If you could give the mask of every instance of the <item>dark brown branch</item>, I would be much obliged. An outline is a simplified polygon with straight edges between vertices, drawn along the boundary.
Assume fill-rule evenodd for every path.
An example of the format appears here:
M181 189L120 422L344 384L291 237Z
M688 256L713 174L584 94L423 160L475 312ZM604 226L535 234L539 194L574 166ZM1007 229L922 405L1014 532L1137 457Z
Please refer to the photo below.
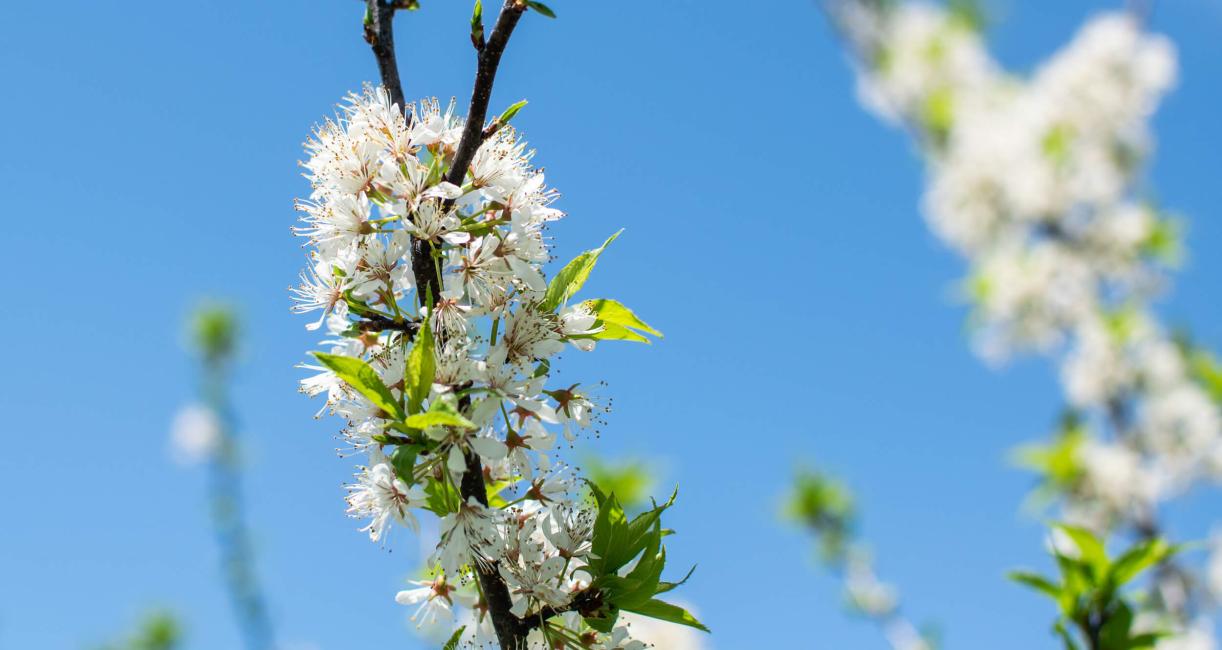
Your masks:
M356 322L355 326L362 331L368 332L391 331L403 332L409 340L413 340L420 328L420 323L416 321L397 321L378 314L362 313L360 321Z
M484 124L499 62L510 37L527 6L520 0L505 0L494 28L484 47L478 49L476 77L465 125L447 176L448 182L461 186L474 155L484 140ZM529 629L524 622L511 612L512 600L507 586L494 566L481 566L477 563L476 570L497 638L503 650L517 650L524 647ZM475 452L468 452L465 458L467 468L461 480L460 491L464 501L474 496L483 506L488 504L482 461ZM427 257L428 265L432 266L432 245L421 241L423 250L413 258L413 267L419 277L416 260ZM438 287L439 278L431 273L432 283L418 282L418 291L426 291L426 286ZM439 293L438 289L431 294L435 300Z
M594 614L603 606L603 598L601 590L588 587L576 593L567 605L558 608L549 606L532 615L527 615L522 622L523 635L539 627L546 621L554 617L570 612L578 612L584 616Z
M381 0L367 0L367 15L364 27L364 38L370 45L376 58L383 87L388 91L391 101L406 112L406 106L398 69L394 46L393 19L397 6L393 3L386 3Z
M478 53L476 77L467 115L467 120L450 169L446 179L451 183L461 186L473 157L484 139L483 131L494 82L501 57L516 25L528 6L520 0L505 0L493 30L485 45Z
M484 598L499 642L503 650L516 650L525 646L525 640L528 630L520 619L511 612L512 600L508 587L500 575L495 565L482 565L476 561L475 568ZM465 454L466 470L461 479L460 491L464 501L473 497L483 506L488 506L487 491L483 474L482 462L477 454L469 451Z

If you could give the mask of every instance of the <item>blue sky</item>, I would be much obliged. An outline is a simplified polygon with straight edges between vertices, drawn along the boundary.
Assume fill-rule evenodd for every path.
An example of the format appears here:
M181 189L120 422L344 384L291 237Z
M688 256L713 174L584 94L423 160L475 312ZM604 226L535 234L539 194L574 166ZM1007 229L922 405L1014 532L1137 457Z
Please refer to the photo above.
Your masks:
M882 649L877 633L842 614L838 587L814 567L807 539L777 523L778 504L796 463L807 458L837 472L856 488L883 574L901 586L914 619L939 622L950 650L1052 648L1049 605L1001 578L1012 566L1043 566L1040 524L1018 511L1030 478L1005 464L1006 449L1047 432L1060 404L1052 370L1038 360L990 371L967 351L962 310L949 296L961 263L929 235L918 214L921 168L903 136L864 113L853 99L850 70L812 1L606 3L553 1L559 20L528 16L508 47L493 100L494 111L524 97L532 103L517 117L570 216L553 230L563 259L626 227L587 286L589 294L619 298L668 335L654 347L606 344L593 356L565 355L562 377L607 380L616 408L602 438L584 447L601 454L652 456L681 487L669 557L700 567L681 594L713 629L716 648ZM340 488L352 464L334 455L336 422L310 419L317 406L295 393L296 364L314 342L285 295L304 255L290 232L293 198L308 191L296 164L309 127L377 70L361 36L359 2L70 2L8 2L0 10L0 122L0 187L4 194L6 372L0 375L0 428L8 441L0 459L0 649L83 648L119 633L149 606L168 606L185 616L192 650L237 648L203 508L203 475L168 462L165 437L173 412L192 397L192 368L182 346L181 320L200 297L225 296L244 310L246 334L237 398L250 448L249 506L280 637L303 648L413 647L404 611L390 599L412 567L414 540L402 534L391 553L371 545L343 515ZM1221 182L1222 1L1182 0L1157 4L1153 24L1180 45L1183 80L1156 119L1160 146L1150 179L1160 200L1187 216L1192 254L1164 311L1213 347L1222 347L1217 301L1222 264ZM424 0L421 12L398 18L399 52L407 96L467 97L474 63L466 35L467 2ZM995 1L993 39L1002 60L1022 70L1067 40L1086 15L1120 3ZM1178 537L1201 537L1219 500L1203 494L1178 504L1170 519Z

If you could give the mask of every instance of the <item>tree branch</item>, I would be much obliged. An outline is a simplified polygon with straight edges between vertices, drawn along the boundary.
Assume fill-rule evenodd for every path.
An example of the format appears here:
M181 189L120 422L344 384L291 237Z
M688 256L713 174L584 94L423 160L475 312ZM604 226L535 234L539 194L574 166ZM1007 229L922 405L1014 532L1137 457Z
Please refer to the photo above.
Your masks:
M509 590L494 564L486 566L476 561L475 568L497 638L503 650L516 650L524 646L528 628L511 612L512 602ZM466 470L461 478L460 491L464 501L473 497L483 506L488 506L487 491L484 479L482 462L478 455L468 450L465 454Z
M381 0L367 0L367 10L364 28L364 38L370 45L376 58L383 87L388 91L391 101L402 110L406 111L405 99L399 75L394 45L393 18L398 5L392 2L388 3Z
M474 155L484 140L483 128L499 62L510 37L527 6L520 0L505 0L492 33L483 47L478 50L476 77L465 125L447 177L448 182L461 186ZM512 601L508 588L495 566L481 566L476 562L476 571L498 640L503 650L517 650L525 647L525 640L530 628L511 611ZM465 454L466 469L461 480L460 491L464 501L474 496L483 506L488 504L482 461L472 450ZM427 252L427 263L432 266L432 244L422 241ZM413 256L414 271L418 259L425 256ZM423 282L417 285L422 289L429 285ZM440 282L434 274L433 282ZM431 294L436 298L440 291ZM447 201L447 209L453 201Z
M476 77L465 126L446 180L453 184L461 186L474 155L483 141L484 124L487 116L487 110L500 60L508 41L520 18L528 6L520 0L505 0L493 30L485 45L478 53Z
M548 606L543 608L533 615L527 615L522 621L522 631L524 635L532 630L542 626L544 622L554 617L570 612L578 612L584 615L595 613L603 604L603 596L600 590L588 587L576 593L568 604L560 608Z
M510 37L527 6L522 0L505 0L492 33L483 47L478 49L476 76L466 122L447 177L447 181L461 186L474 155L486 137L484 125L499 62ZM414 6L414 0L367 0L365 38L370 44L378 64L382 82L392 102L407 111L394 50L393 17L396 8ZM525 647L526 635L538 624L526 623L511 612L512 600L508 587L495 566L476 562L475 568L498 640L503 650L517 650ZM412 238L412 267L421 304L436 302L441 292L441 280L434 262L435 247L431 241ZM488 501L482 461L473 451L465 453L466 469L460 481L460 492L464 501L472 497L486 507ZM377 327L407 331L406 326L382 319L372 319ZM582 603L601 595L583 598ZM576 597L570 607L578 606ZM454 203L447 200L447 209Z

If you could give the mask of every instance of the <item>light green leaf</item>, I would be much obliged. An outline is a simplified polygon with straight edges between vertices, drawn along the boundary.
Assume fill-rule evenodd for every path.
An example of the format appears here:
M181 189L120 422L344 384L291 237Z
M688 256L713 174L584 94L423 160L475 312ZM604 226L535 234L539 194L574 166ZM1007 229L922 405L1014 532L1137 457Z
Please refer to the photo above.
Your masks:
M440 481L430 476L425 483L426 500L424 508L439 516L443 516L457 511L462 499L458 491L447 481Z
M407 404L407 412L413 414L420 413L424 401L429 394L436 373L435 345L430 323L431 318L425 317L406 360L405 377Z
M449 426L469 430L473 430L479 427L461 414L455 404L452 396L447 395L442 398L434 400L431 404L428 412L412 415L406 418L405 423L408 427L422 430L429 427L442 426Z
M1037 574L1024 571L1012 571L1006 575L1009 579L1037 590L1049 596L1055 600L1059 600L1061 596L1061 588L1046 578Z
M652 599L641 605L633 607L624 607L624 611L629 611L661 620L688 626L710 633L709 629L683 608L657 599Z
M542 311L552 311L565 302L583 286L599 257L606 247L622 233L622 229L609 237L599 248L583 252L566 265L550 282L541 305Z
M482 49L485 41L484 36L484 29L482 11L482 0L476 0L474 6L470 22L470 35L473 43L477 49Z
M588 336L589 338L599 340L624 340L651 344L650 340L644 336L624 326L612 323L596 323L596 325L601 325L603 329Z
M466 627L465 625L458 628L451 636L441 650L457 650L459 644Z
M511 105L496 119L501 125L508 124L519 111L529 103L524 99Z
M317 352L313 354L323 366L335 373L342 380L357 391L393 419L402 420L405 416L403 408L374 369L361 359L339 355L334 355Z
M607 339L621 339L649 341L637 333L637 330L662 338L662 333L650 326L638 317L629 309L617 301L609 299L596 299L583 302L583 306L589 309L604 326L604 332L595 335L594 338Z
M1163 561L1179 549L1160 539L1153 539L1138 544L1128 550L1115 561L1110 568L1109 577L1113 587L1120 587L1127 583L1148 568Z
M1080 560L1089 566L1094 572L1094 579L1099 580L1106 573L1109 563L1103 542L1089 530L1080 527L1063 524L1055 524L1054 527L1067 535L1074 543L1080 551Z
M441 412L430 410L429 412L413 415L406 418L405 424L410 427L422 430L429 427L447 426L470 430L478 428L474 423L460 414Z

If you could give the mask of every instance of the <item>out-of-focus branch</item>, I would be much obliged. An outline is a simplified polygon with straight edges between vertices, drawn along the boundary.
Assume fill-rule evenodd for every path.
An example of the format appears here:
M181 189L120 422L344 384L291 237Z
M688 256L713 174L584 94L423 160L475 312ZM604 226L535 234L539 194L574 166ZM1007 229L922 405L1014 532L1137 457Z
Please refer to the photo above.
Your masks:
M196 316L194 324L196 344L202 359L202 394L204 402L215 418L217 442L209 461L209 495L212 521L231 602L247 650L269 650L275 647L274 632L266 604L255 570L254 553L244 515L240 447L228 394L229 374L236 348L237 328L233 313L222 307L203 308Z

